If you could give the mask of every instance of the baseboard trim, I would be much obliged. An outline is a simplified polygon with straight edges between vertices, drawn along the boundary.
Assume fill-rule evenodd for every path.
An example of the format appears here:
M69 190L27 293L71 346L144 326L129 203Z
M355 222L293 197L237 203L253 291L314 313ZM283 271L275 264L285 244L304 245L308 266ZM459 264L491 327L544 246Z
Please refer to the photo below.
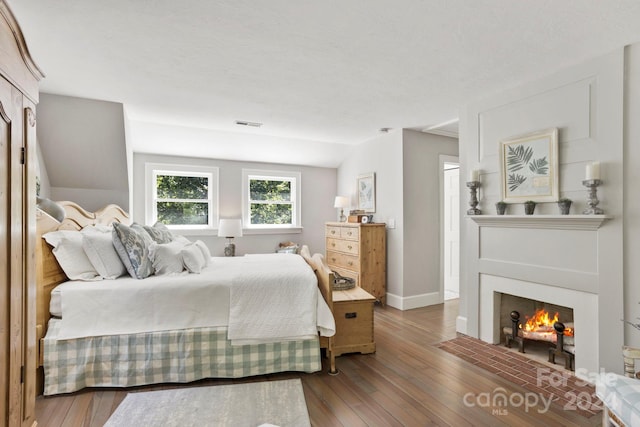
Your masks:
M406 310L428 306L442 303L443 299L439 292L434 292L415 296L401 297L393 294L387 293L386 298L386 303L390 306L402 310Z
M468 335L467 332L467 318L462 316L457 316L456 321L456 331L463 334Z

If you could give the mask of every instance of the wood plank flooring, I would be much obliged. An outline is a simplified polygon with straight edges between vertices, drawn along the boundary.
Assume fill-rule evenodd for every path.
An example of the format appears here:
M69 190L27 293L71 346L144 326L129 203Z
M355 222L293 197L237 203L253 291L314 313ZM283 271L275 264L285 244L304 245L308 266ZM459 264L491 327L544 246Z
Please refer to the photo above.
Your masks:
M236 380L205 380L186 385L167 384L126 389L90 389L67 395L37 398L36 413L39 427L51 427L102 426L130 391L142 391L181 387L191 387L270 380L301 378L312 426L543 426L596 426L601 424L601 417L586 418L575 411L561 409L558 405L551 405L547 411L542 403L528 408L519 397L526 397L527 390L438 348L434 344L456 337L455 322L458 311L457 299L439 305L406 311L376 306L375 313L375 335L377 350L373 355L344 355L337 358L339 375L329 376L326 364L322 372L312 374L286 373ZM499 393L514 397L504 406L491 406L491 400ZM482 396L491 398L483 401Z

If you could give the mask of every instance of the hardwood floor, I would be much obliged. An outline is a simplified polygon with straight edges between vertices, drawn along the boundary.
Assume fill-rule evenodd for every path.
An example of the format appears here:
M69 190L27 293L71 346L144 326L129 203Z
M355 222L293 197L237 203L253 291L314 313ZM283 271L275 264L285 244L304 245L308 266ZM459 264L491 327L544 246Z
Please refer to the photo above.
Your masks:
M328 376L326 366L323 372L311 374L287 373L237 380L206 380L186 385L169 384L128 389L91 389L68 395L40 398L36 401L36 413L39 427L102 426L125 397L128 391L142 391L176 387L191 387L256 381L301 378L311 422L313 426L497 426L596 426L602 424L599 416L585 418L575 411L564 410L558 405L551 405L547 411L542 403L527 408L520 396L526 397L527 390L438 348L434 344L456 337L455 322L458 311L457 299L440 305L405 311L401 311L388 307L375 307L375 333L377 352L371 355L344 355L337 358L339 375ZM514 396L506 406L491 406L491 401L497 393ZM481 400L482 396L490 396L489 400Z

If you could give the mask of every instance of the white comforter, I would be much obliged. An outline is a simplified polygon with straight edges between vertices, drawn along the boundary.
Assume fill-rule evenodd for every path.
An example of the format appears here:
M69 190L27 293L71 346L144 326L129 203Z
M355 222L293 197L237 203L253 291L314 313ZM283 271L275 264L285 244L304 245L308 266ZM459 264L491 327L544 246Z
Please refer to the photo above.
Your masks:
M232 258L213 258L211 265L198 274L185 274L174 276L155 276L142 280L127 278L94 282L65 282L54 291L60 295L62 318L58 339L71 339L91 336L114 335L203 327L228 326L230 339L236 344L302 339L314 336L318 331L324 336L331 336L336 332L332 314L318 290L315 275L302 257L290 254L267 254Z

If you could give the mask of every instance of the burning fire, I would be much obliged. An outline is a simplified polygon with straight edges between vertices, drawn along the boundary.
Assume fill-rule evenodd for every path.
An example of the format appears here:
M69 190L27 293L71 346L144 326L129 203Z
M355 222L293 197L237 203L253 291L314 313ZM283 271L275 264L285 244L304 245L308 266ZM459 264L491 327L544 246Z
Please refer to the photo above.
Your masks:
M555 332L553 325L560 320L557 312L551 319L549 312L543 309L538 309L532 317L528 318L527 322L522 327L523 330L527 332ZM565 328L564 333L565 336L573 336L574 332L572 328Z

